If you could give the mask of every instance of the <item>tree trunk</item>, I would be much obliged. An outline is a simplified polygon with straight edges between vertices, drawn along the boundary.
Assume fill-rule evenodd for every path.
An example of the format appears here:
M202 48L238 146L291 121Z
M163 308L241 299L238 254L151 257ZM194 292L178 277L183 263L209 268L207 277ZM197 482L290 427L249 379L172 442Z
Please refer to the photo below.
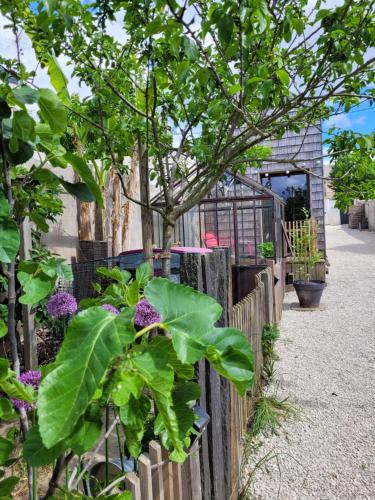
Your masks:
M81 202L77 199L78 225L79 240L93 240L93 236L91 220L91 216L90 203L86 202ZM74 140L77 152L80 157L83 157L84 153L84 147L80 140L76 136ZM82 181L77 174L75 174L75 181Z
M162 267L163 275L168 278L171 273L171 256L170 252L173 242L173 235L175 224L174 222L163 220L163 247L161 256L162 262Z
M100 207L96 201L95 206L95 240L99 241L103 241L106 239L105 220L105 210ZM104 198L104 193L103 195L103 200Z
M120 184L120 180L116 173L115 169L112 168L111 172L112 188L112 212L111 216L112 230L112 256L117 256L122 250L121 226L120 222L121 200Z
M149 180L148 151L143 143L138 139L139 172L140 186L140 200L143 205L141 208L142 236L144 260L153 266L153 211L149 208L150 203Z
M139 167L138 148L134 146L132 153L129 174L126 176L125 181L126 193L131 197L135 199L138 197L139 183ZM138 207L126 198L122 208L123 215L122 230L122 247L123 251L132 249L132 245L130 231L130 226L132 215L132 213L134 218L134 210Z

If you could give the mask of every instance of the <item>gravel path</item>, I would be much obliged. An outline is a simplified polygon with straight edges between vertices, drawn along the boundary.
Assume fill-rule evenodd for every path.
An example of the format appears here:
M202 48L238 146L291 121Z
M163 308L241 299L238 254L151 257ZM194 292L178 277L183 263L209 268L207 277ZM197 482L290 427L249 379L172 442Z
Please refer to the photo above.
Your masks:
M280 361L277 365L278 397L283 398L288 396L298 404L300 409L297 416L284 422L280 435L262 438L263 445L252 457L245 476L252 470L255 463L271 451L278 456L256 471L251 499L264 500L354 499L358 500L375 499L375 246L375 234L348 229L344 226L327 227L328 257L331 264L327 287L322 298L323 311L305 312L290 309L290 304L298 301L294 292L286 294L283 318L280 325L281 338L277 345Z

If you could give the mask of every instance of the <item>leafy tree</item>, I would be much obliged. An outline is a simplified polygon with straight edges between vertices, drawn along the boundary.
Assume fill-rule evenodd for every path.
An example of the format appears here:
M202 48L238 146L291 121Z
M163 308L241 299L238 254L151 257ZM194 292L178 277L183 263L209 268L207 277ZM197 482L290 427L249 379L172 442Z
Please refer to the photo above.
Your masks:
M350 131L343 131L335 136L330 142L330 146L329 151L332 155L333 161L329 176L329 181L330 185L334 191L335 204L341 211L346 212L355 199L364 200L375 199L375 161L374 157L375 137L375 132L368 136L364 136Z
M163 246L167 257L172 241L172 232L177 219L205 196L227 169L245 169L247 165L259 165L266 155L258 147L265 139L282 136L287 129L297 131L373 96L373 90L366 87L373 79L372 58L366 54L374 39L372 2L347 0L340 6L328 8L320 0L309 13L306 0L274 2L241 0L177 2L173 0L114 1L98 1L88 4L75 0L62 3L39 3L29 11L24 5L22 19L40 60L47 66L50 73L54 73L55 57L63 54L69 58L74 68L73 73L91 87L93 95L104 109L114 104L114 114L104 123L91 116L84 117L100 129L109 152L115 150L116 142L111 141L111 126L127 130L123 137L130 149L137 137L144 146L144 156L151 159L149 177L155 178L162 191L163 205L144 203L144 208L158 211L163 217ZM109 23L123 18L121 38L111 35ZM61 80L55 79L56 89L61 91ZM294 165L299 166L296 158L285 158ZM167 275L169 270L168 259L164 259Z

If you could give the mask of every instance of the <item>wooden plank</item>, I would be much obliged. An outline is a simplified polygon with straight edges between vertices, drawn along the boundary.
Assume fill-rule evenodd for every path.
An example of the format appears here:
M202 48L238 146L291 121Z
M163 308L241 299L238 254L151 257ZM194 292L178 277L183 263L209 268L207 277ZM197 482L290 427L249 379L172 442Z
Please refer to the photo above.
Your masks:
M125 476L125 483L126 489L132 493L132 500L141 500L140 483L140 481L137 475L133 472L131 472Z
M151 462L149 458L142 454L138 457L138 467L140 483L140 488L141 500L154 500L153 494L152 479Z
M181 464L177 463L173 462L175 463L172 463L172 474L173 482L174 500L182 500L183 496L182 495L182 477Z
M164 496L165 500L174 500L173 476L173 467L172 462L169 462L168 451L162 448L162 460L168 462L161 466L163 477Z
M199 440L196 440L193 444L190 451L189 460L190 468L191 482L192 500L202 500L201 477L200 473L201 469L200 461L199 446Z
M152 477L152 482L153 500L164 500L164 495L163 474L161 466L153 468L151 473ZM161 463L163 459L162 456L162 449L160 444L154 440L149 443L149 453L150 457L151 465L155 465Z

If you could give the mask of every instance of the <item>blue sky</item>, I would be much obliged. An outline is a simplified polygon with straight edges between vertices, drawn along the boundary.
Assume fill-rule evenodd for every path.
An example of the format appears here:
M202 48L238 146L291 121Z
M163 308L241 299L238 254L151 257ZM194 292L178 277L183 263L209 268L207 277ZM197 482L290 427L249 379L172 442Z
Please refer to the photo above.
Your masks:
M368 102L363 102L361 105L354 107L347 113L342 113L332 117L329 121L323 123L323 137L326 138L328 129L334 125L341 129L348 130L352 130L359 133L366 134L373 132L375 123L375 105L370 106Z

